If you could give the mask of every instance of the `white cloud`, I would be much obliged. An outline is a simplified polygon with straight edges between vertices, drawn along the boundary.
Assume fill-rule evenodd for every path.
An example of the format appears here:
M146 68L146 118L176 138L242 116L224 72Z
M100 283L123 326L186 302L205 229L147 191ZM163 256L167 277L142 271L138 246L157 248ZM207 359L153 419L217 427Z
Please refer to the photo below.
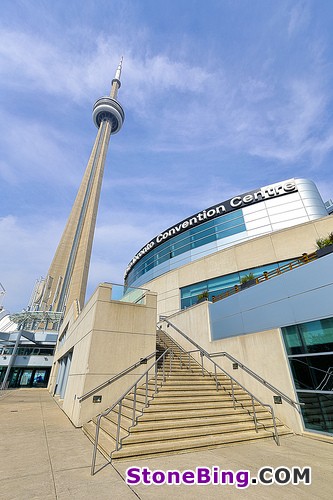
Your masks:
M118 36L102 36L91 40L91 51L79 53L69 44L55 45L37 35L3 29L0 32L0 53L1 57L0 72L2 79L2 84L11 84L21 89L28 84L30 88L34 87L43 92L55 95L65 95L76 100L86 97L106 82L110 81L119 62L110 51L110 47L124 44L124 39L120 42ZM127 89L124 94L128 106L136 108L138 101L150 101L152 92L161 92L174 88L180 91L193 92L202 91L202 85L209 76L201 67L192 67L185 63L170 60L167 56L160 54L149 56L135 56L131 54L131 47L128 47L124 63L126 70L125 78Z
M46 274L60 234L60 229L62 222L46 220L37 217L33 220L21 220L16 217L9 216L0 219L1 249L0 274L0 280L7 292L4 301L5 307L12 311L21 309L27 306L35 281L42 273Z
M69 137L59 128L36 120L32 120L18 116L13 120L3 111L3 126L0 126L0 141L2 154L6 159L0 166L0 171L7 182L15 184L22 180L29 178L33 183L36 178L38 181L64 183L64 172L66 176L66 182L76 187L80 179L80 174L77 170L77 159L72 152L73 145L70 144L70 139L74 140L74 134Z
M310 155L319 143L323 156L325 143L330 152L331 146L323 131L312 137L312 131L320 126L324 114L328 91L322 76L322 49L311 54L311 71L298 78L292 74L287 78L273 81L264 70L253 77L250 72L240 75L236 65L228 69L217 66L214 73L200 66L189 64L185 61L174 61L161 52L151 56L141 53L131 44L125 53L124 70L124 84L121 90L120 100L126 103L126 110L134 113L145 131L145 148L158 152L173 151L194 151L207 148L236 148L253 155L285 161L297 161L301 156ZM0 32L0 53L3 57L0 71L6 79L21 88L34 86L39 92L63 96L78 102L96 97L96 90L109 81L118 62L110 52L110 47L126 44L126 35L101 36L96 40L90 40L90 51L79 53L69 44L56 45L33 34L15 32L7 29ZM294 7L291 15L290 30L294 31L300 22L305 23L307 9L302 3ZM61 139L56 147L46 141L46 134L42 135L46 149L62 149ZM27 143L32 143L34 133L38 136L41 131L31 129L27 134Z
M311 18L311 14L310 10L309 3L304 1L299 1L293 6L290 12L288 27L288 36L291 37L297 35L302 29L306 28Z

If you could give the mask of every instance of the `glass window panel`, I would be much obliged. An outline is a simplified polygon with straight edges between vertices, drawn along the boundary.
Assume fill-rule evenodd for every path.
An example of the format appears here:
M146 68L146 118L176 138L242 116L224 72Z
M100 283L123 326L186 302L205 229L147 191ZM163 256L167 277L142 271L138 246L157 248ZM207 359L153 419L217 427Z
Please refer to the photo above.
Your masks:
M298 389L331 391L333 388L333 355L317 355L319 356L299 357L293 357L289 359L294 378L296 388Z
M239 283L239 278L238 273L233 273L217 279L209 280L208 283L208 290L212 291L221 290L232 287L233 286Z
M299 401L306 404L301 409L305 426L307 429L332 433L333 431L333 394L321 394L320 391L327 392L333 391L333 340L332 335L333 331L333 318L327 318L325 319L286 327L282 329L283 336L288 353L294 354L293 356L289 356L289 360ZM298 352L310 353L304 356L298 356L293 353ZM309 355L314 352L319 354L315 355Z
M219 220L228 221L239 218L243 218L242 210L237 210L225 215L224 215L220 218L218 218Z
M214 232L213 234L209 234L203 237L197 238L192 237L193 239L191 246L192 249L200 247L204 245L212 242L216 240L216 235Z
M176 242L175 244L174 240L171 245L171 249L173 256L176 256L181 254L191 249L190 236L188 235L184 237Z
M46 385L46 370L36 370L34 376L32 385L34 386L32 387L45 387Z
M190 229L189 231L190 235L194 235L199 233L208 229L214 229L215 227L215 222L216 221L212 220L205 223L201 224L200 225Z
M239 218L228 221L219 221L219 224L216 224L216 228L218 231L222 231L231 228L236 227L245 223L242 217Z
M316 431L333 433L333 420L332 415L333 399L333 395L326 394L304 393L298 390L298 397L300 402L305 403L301 408L305 426L308 429L314 430Z
M224 230L217 233L217 239L222 239L229 236L240 233L241 232L246 230L246 227L244 223L240 224L235 227Z
M299 354L303 352L304 351L303 346L301 335L300 335L296 324L292 326L290 326L283 328L282 327L282 332L284 339L286 347L287 353L290 354Z
M191 302L193 302L191 297L187 298L185 298L181 300L181 309L184 309L193 305L193 303Z
M308 352L333 351L333 318L326 319L302 324L299 327L305 344Z

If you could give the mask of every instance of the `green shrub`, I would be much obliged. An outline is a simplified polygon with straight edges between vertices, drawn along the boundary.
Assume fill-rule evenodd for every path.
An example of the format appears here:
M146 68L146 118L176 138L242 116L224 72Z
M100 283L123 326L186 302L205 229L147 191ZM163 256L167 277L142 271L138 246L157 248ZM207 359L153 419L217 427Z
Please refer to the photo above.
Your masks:
M316 240L316 244L318 249L326 247L333 244L333 232L330 232L327 237L323 237Z
M241 280L241 284L243 284L253 279L254 279L254 274L251 272L247 274L243 276L242 276Z
M208 300L209 296L209 294L207 290L205 291L200 294L199 294L197 298L198 302L200 302L204 300Z

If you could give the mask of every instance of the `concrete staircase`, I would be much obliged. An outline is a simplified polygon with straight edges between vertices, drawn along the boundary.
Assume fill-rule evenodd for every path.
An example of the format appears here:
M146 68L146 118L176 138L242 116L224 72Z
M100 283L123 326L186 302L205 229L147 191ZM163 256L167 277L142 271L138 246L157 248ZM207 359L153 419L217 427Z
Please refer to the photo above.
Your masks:
M157 343L160 350L170 347L173 349L172 372L154 395L155 384L152 380L148 385L149 405L145 409L145 386L137 389L137 425L132 427L133 405L133 394L129 394L122 402L121 434L122 446L117 452L115 437L118 418L118 409L113 410L107 417L102 419L99 437L99 450L108 459L112 452L112 460L121 460L159 456L211 448L273 437L274 431L271 414L262 406L255 404L258 428L256 432L253 416L252 399L242 388L234 384L235 408L231 396L232 392L230 379L224 373L218 376L219 388L217 392L215 379L206 370L203 377L201 366L192 358L188 359L177 344L163 332L158 332ZM96 418L83 426L84 432L93 442L95 438ZM279 435L292 433L277 420L278 431ZM158 380L162 384L162 374ZM169 366L169 357L165 366Z

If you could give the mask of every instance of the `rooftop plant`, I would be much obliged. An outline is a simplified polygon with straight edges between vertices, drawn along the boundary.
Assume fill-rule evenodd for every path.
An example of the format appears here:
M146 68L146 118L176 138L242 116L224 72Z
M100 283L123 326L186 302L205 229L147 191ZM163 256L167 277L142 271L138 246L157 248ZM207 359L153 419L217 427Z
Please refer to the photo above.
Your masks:
M326 247L330 245L333 245L333 231L330 233L325 237L320 238L316 240L316 244L318 249Z
M251 272L247 274L243 276L242 276L241 280L241 284L243 284L253 279L254 279L254 274Z
M204 291L200 294L199 294L197 298L198 302L205 301L203 300L208 300L209 296L209 294L207 290L205 291Z

